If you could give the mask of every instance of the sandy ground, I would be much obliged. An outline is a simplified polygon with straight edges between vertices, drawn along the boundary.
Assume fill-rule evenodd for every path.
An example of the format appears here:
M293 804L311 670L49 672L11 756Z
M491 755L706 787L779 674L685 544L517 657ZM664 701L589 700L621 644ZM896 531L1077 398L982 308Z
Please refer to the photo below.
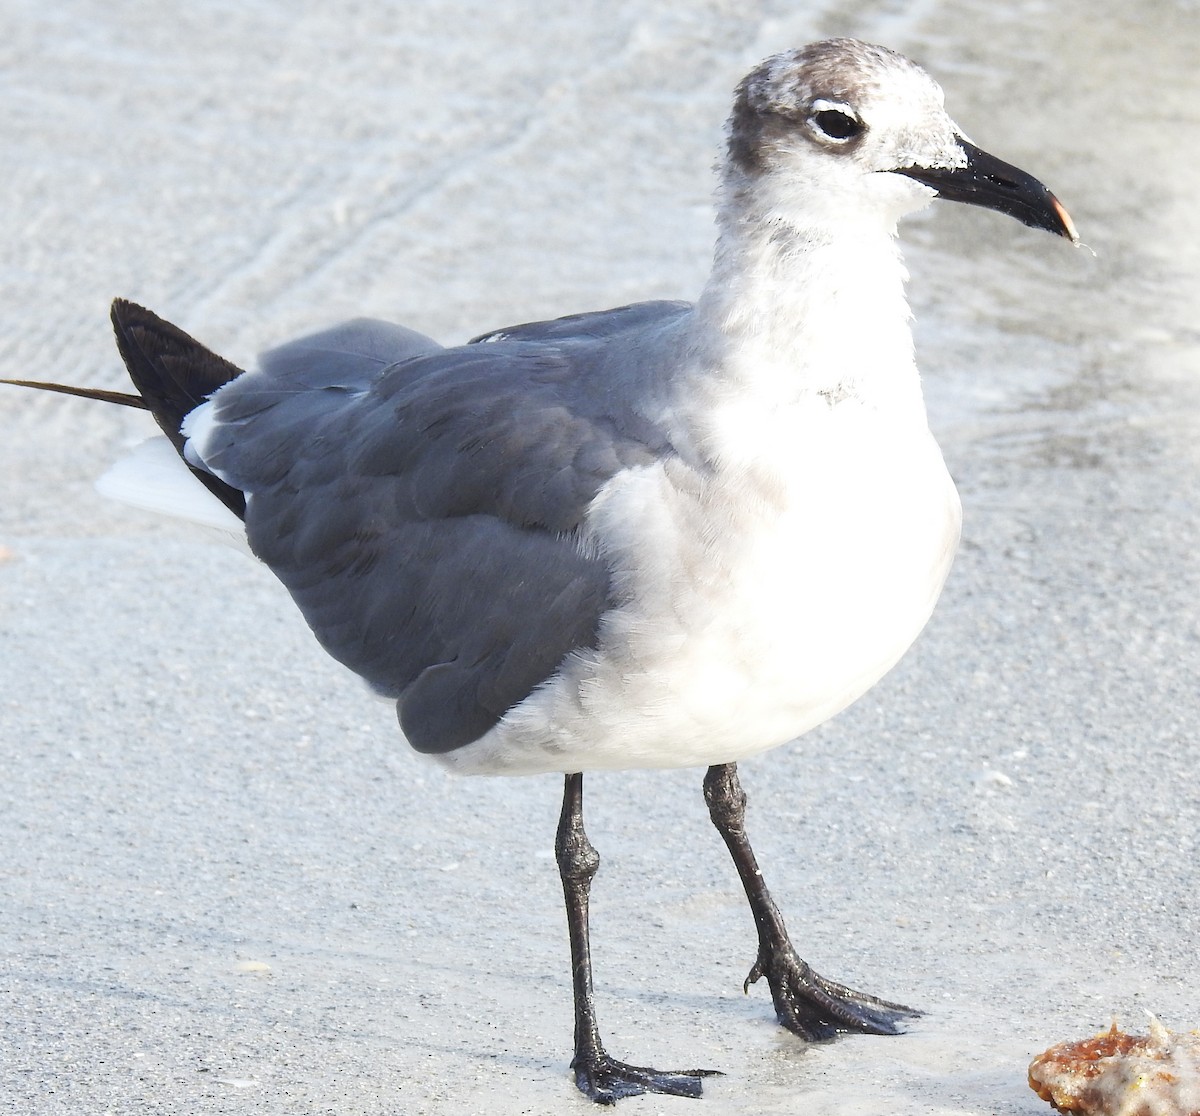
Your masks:
M765 988L741 995L754 937L732 868L704 813L699 771L591 778L590 833L605 859L593 902L601 1022L618 1056L723 1069L700 1103L654 1096L624 1102L625 1113L1031 1116L1046 1109L1023 1084L1027 1059L1048 1044L1153 1010L1176 1029L1200 1025L1197 973L1200 451L1200 222L1194 200L1200 148L1200 9L1181 0L1149 0L1127 19L1033 1L971 2L434 2L405 4L1 2L0 374L121 385L105 309L116 293L149 304L237 361L293 333L357 313L396 318L450 342L514 321L698 291L710 254L710 169L733 84L769 52L838 32L882 41L918 58L943 81L952 112L978 143L1042 176L1070 207L1095 257L990 213L942 204L908 224L906 240L931 417L965 498L964 548L932 625L902 666L858 705L803 741L743 766L756 848L803 955L823 972L928 1010L909 1035L808 1048L776 1028ZM0 1109L22 1113L514 1114L588 1111L570 1083L570 977L552 844L559 780L457 781L409 754L391 712L323 656L266 570L186 529L104 503L90 488L98 469L149 431L142 415L7 390L0 416Z

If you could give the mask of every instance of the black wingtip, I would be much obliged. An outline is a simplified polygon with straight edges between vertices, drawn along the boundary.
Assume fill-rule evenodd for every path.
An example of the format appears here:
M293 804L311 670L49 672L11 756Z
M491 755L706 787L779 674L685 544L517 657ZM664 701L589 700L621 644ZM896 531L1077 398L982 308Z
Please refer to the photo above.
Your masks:
M110 318L119 346L134 328L142 328L173 337L178 340L194 345L200 344L176 326L147 308L128 299L117 297L110 303Z
M131 330L139 325L168 326L171 325L144 307L120 297L113 299L110 305L110 319L119 351L126 366L132 372L132 361L135 357L132 348Z
M243 373L242 369L213 352L178 327L142 306L121 297L112 301L110 315L118 348L133 383L163 430L178 448L183 447L180 426L184 417L225 384Z
M184 418L220 388L243 373L242 369L213 352L178 327L138 304L122 298L112 301L110 315L118 348L134 386L164 433L183 457L185 440L180 430ZM194 474L228 507L240 516L244 516L245 500L243 493L188 463Z

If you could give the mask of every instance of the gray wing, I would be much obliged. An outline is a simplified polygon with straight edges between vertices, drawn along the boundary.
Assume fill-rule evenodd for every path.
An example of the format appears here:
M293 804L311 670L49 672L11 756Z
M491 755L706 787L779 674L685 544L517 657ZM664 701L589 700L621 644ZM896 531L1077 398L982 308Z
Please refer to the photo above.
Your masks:
M664 432L638 414L627 392L611 392L613 352L593 338L563 331L557 343L508 340L444 350L408 330L356 355L353 325L268 353L259 372L240 377L214 397L214 429L204 443L204 464L248 495L246 525L251 548L284 582L324 647L383 694L396 697L402 726L414 748L444 753L478 738L555 671L570 651L594 645L600 618L610 606L610 572L602 559L581 543L578 531L588 505L601 486L618 471L655 460L671 450ZM386 364L388 344L408 355Z
M329 387L341 380L347 384L365 386L385 367L415 356L441 350L441 346L429 337L402 326L375 319L357 318L292 341L261 354L257 360L260 372L291 386Z

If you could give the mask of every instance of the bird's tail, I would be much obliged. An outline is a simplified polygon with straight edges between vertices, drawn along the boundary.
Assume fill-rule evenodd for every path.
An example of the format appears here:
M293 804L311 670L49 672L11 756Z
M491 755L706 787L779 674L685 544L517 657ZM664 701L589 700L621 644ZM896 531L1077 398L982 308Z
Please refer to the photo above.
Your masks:
M110 311L117 344L137 394L37 381L8 379L0 382L149 410L181 459L185 441L181 428L184 418L224 384L242 374L243 370L206 348L182 330L135 303L116 298ZM207 472L186 463L193 474L236 516L244 517L245 501L243 493Z

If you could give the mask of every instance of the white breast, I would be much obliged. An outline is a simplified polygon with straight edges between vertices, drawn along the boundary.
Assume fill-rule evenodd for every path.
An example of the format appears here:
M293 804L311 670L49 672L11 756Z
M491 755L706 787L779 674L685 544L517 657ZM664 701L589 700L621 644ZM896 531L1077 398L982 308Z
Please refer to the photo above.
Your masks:
M960 518L959 500L933 439L921 423L900 429L875 411L818 402L783 447L759 458L759 467L700 472L674 461L620 474L596 497L588 520L614 569L618 606L604 618L597 650L572 656L557 676L514 709L483 739L444 758L463 772L504 773L705 765L736 760L787 742L847 706L891 668L926 624L956 549Z

